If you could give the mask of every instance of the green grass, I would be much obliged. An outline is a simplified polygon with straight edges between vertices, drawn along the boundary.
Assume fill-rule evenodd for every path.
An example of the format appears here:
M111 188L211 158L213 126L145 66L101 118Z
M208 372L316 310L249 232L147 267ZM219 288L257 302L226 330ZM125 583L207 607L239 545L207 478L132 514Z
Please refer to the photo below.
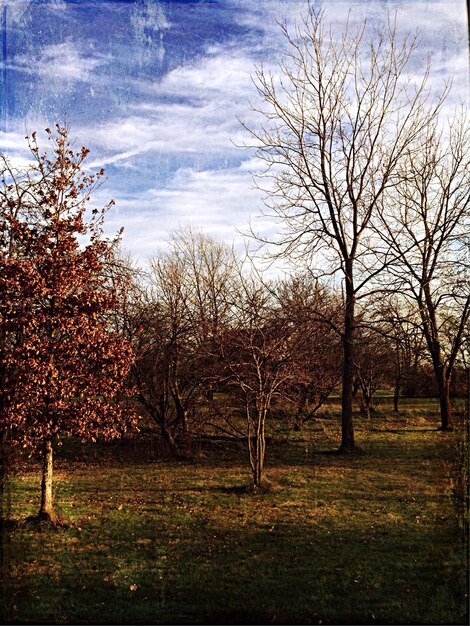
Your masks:
M75 527L37 530L25 524L4 532L3 622L102 623L407 623L441 624L468 623L467 538L461 486L462 458L461 432L437 433L437 418L415 413L412 422L407 416L358 422L356 438L362 453L351 457L321 453L338 445L338 423L331 419L315 420L306 431L291 438L289 444L273 443L267 450L267 478L277 486L271 493L252 495L239 488L250 481L244 448L235 446L202 449L199 458L186 462L145 461L145 452L120 445L80 449L85 463L65 449L56 464L56 501ZM19 521L38 509L39 465L31 465L10 480L10 517Z

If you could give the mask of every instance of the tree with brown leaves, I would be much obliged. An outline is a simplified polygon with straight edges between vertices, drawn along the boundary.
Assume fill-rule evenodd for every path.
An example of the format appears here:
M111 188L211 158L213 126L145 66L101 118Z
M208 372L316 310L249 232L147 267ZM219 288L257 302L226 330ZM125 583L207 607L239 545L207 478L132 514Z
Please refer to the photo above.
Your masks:
M10 441L32 448L42 446L43 464L39 520L56 521L52 487L54 445L69 434L91 440L116 436L135 421L131 410L125 409L120 401L126 390L126 379L133 357L131 344L110 329L110 315L119 305L121 288L110 285L103 269L112 257L116 240L111 241L103 237L103 220L109 205L101 210L93 209L89 218L86 213L87 204L103 173L89 175L82 165L89 151L84 148L77 152L71 146L68 127L57 125L55 134L47 129L51 146L49 151L41 152L34 132L28 140L34 164L26 171L13 170L6 157L2 157L2 170L0 238L0 362L2 385L0 390L1 428L8 431Z

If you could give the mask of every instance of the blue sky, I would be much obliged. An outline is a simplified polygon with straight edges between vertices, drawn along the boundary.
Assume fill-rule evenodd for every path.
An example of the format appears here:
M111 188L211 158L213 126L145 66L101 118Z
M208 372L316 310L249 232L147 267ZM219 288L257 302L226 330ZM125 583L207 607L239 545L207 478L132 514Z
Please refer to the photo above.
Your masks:
M247 230L250 219L256 221L261 203L261 193L253 188L251 174L258 165L249 151L238 147L246 137L237 117L255 126L258 121L248 105L257 98L251 78L257 63L274 69L285 47L277 21L292 23L305 9L307 3L288 0L203 0L198 2L147 0L93 0L0 0L3 60L1 76L2 102L0 149L11 156L15 164L25 163L24 131L41 130L67 118L78 143L91 149L89 165L106 169L107 181L97 194L94 203L103 205L112 197L117 204L107 218L109 233L124 225L123 245L141 262L165 245L169 232L186 223L240 246L243 239L236 229ZM372 35L396 11L400 33L419 28L422 38L414 69L418 75L430 54L433 65L431 83L438 91L447 77L455 76L449 106L468 97L468 47L465 0L440 1L330 1L322 3L328 19L340 28L349 14L352 22L367 19ZM261 219L256 224L258 231L274 227Z

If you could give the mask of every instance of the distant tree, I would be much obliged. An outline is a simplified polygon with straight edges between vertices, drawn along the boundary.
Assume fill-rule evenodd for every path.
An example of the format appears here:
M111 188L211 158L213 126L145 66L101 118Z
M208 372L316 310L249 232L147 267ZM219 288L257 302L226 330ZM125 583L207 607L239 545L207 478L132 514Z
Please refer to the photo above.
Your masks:
M119 290L111 286L102 269L112 257L115 242L103 238L102 227L107 208L93 210L88 218L86 214L87 204L102 175L87 174L82 165L89 151L83 148L76 153L71 146L68 128L57 125L55 134L47 129L51 146L49 152L40 152L34 132L29 139L33 163L26 171L15 171L3 156L0 235L0 321L2 332L0 351L0 369L4 385L0 388L1 427L8 430L11 441L30 447L41 444L43 461L39 520L56 520L53 502L53 448L61 438L72 435L91 440L116 436L136 422L132 410L119 402L126 391L126 382L133 356L131 344L110 328L109 319L119 306Z
M402 392L414 395L413 384L422 373L422 363L426 361L425 354L424 338L419 323L419 314L414 305L401 294L393 292L389 294L381 293L377 299L368 304L368 317L376 331L388 340L390 351L387 360L391 360L393 372L393 396L394 412L398 413L400 396Z
M417 38L406 38L400 43L393 22L370 41L365 41L365 24L354 33L348 26L342 34L326 28L324 15L311 4L301 25L291 30L283 28L287 47L279 78L259 68L255 80L262 105L258 110L266 123L259 129L249 129L259 158L266 162L266 171L259 176L259 185L266 194L267 215L273 216L281 228L279 237L273 241L282 256L324 269L322 273L339 275L343 281L345 298L343 311L342 438L340 450L348 454L355 449L352 403L357 300L367 295L367 287L384 267L375 254L376 239L372 228L384 198L395 185L398 166L439 110L440 101L433 110L425 110L427 72L418 79L410 72L409 62L417 43Z
M465 340L470 312L470 291L468 271L468 245L470 210L470 125L467 116L458 114L445 128L440 128L436 123L428 125L419 140L419 151L410 146L398 172L399 182L395 189L393 205L383 205L381 225L378 231L395 258L387 276L387 287L399 291L413 303L417 309L419 322L432 363L440 399L441 429L445 431L452 428L450 396L450 386L454 368Z
M280 305L285 315L296 328L296 333L303 338L297 344L290 365L292 371L288 381L283 387L283 395L293 409L293 425L295 430L300 431L306 422L312 419L341 380L342 357L340 328L341 324L341 301L334 292L316 282L308 275L303 274L281 282L277 290Z
M185 266L184 279L185 290L187 294L188 316L191 321L192 331L199 356L199 368L205 396L210 400L213 391L220 382L220 365L217 360L218 352L217 342L223 328L231 323L233 311L231 294L237 287L240 261L231 247L203 233L187 227L176 231L171 238L173 255L183 261Z
M358 328L358 338L355 359L357 383L361 392L360 403L360 411L370 418L377 405L375 394L382 385L386 385L393 376L394 366L394 357L393 346L389 339L381 333L375 331L367 328Z
M181 442L189 440L196 425L200 423L200 400L208 396L221 375L217 362L218 348L216 344L220 329L227 321L230 306L226 297L233 281L234 256L231 249L203 234L186 229L172 234L170 251L153 259L145 290L141 294L139 306L134 310L134 339L137 358L133 371L139 399L147 412L158 426L172 455L176 457L181 455Z

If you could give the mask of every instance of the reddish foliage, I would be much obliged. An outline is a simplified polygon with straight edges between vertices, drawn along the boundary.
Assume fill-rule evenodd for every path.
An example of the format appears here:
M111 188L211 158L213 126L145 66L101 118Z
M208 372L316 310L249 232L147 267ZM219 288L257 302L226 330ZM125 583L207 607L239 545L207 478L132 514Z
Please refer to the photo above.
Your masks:
M126 387L127 376L134 357L130 343L112 329L112 314L120 305L125 286L123 282L107 280L105 269L112 259L117 239L109 240L103 237L103 218L110 205L99 211L94 209L89 219L86 215L86 205L101 176L89 174L82 167L89 150L83 148L77 152L71 148L67 128L57 126L55 135L46 129L53 147L49 153L40 153L34 132L28 142L35 162L30 170L18 173L4 158L0 197L0 426L9 430L12 440L28 446L48 438L73 434L90 439L114 436L135 422L135 416L119 401L130 391Z

